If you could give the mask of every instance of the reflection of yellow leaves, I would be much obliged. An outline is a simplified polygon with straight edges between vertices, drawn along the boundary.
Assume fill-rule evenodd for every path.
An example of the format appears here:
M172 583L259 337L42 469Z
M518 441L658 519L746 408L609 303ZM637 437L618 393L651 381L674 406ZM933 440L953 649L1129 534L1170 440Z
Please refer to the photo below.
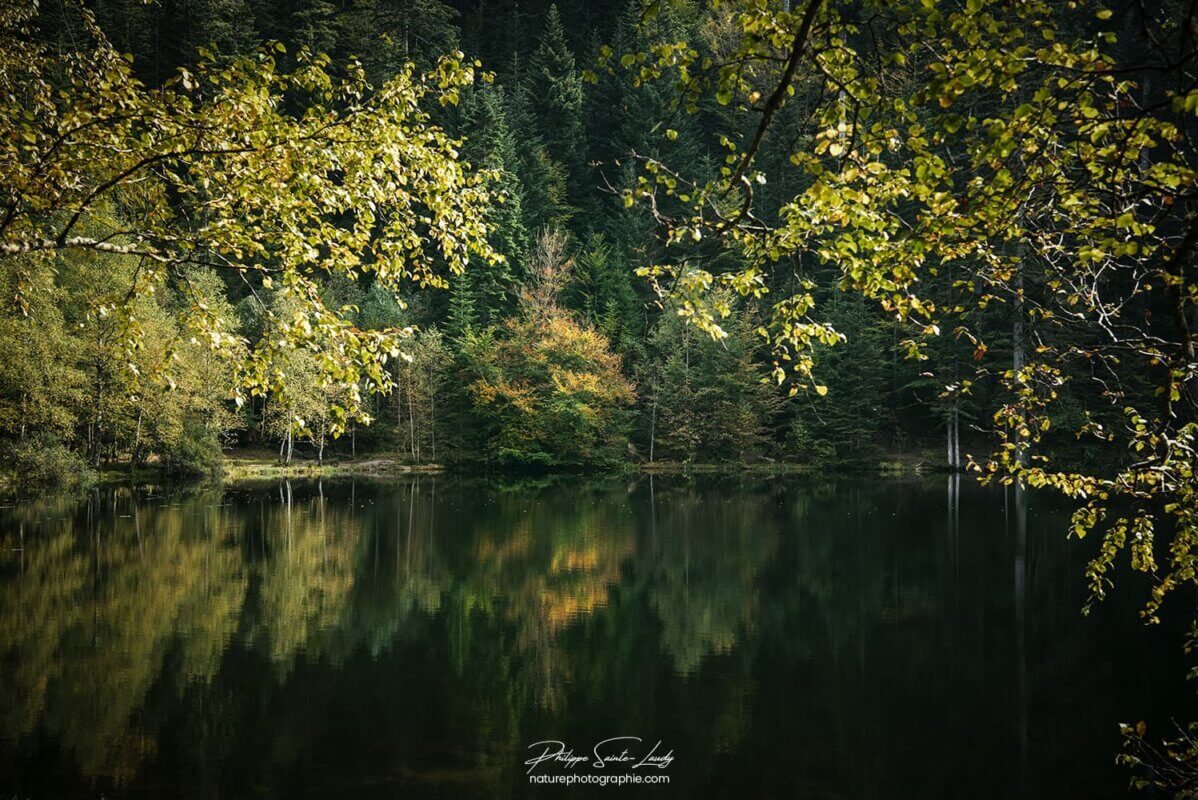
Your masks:
M551 566L551 572L556 573L564 571L595 570L599 565L602 554L599 548L595 543L579 547L555 552Z
M273 553L263 570L259 624L262 636L269 640L271 657L286 672L294 655L317 644L319 639L342 621L354 582L354 565L359 528L341 506L335 511L327 508L321 498L302 503L285 503L275 508L268 521Z
M581 617L589 615L606 606L610 587L620 581L622 563L633 553L634 545L632 538L606 536L596 531L583 529L580 536L556 540L539 598L542 617L550 631L556 632Z
M502 564L513 558L523 558L527 556L531 548L533 540L531 530L526 526L522 526L511 535L500 541L488 538L480 540L477 546L476 552L479 562L490 562Z
M528 655L541 704L552 708L570 671L570 661L558 646L558 635L578 621L592 615L607 606L611 588L620 581L622 565L635 551L635 536L630 522L623 513L612 513L620 504L579 503L576 496L547 494L538 496L514 495L482 519L475 549L477 558L462 595L474 599L472 607L500 614L517 628L519 649Z
M581 617L590 615L598 609L606 606L607 592L607 584L597 585L589 581L587 585L574 587L563 593L557 593L547 590L543 591L541 597L542 614L549 630L555 632Z
M139 711L151 686L170 662L184 679L210 679L236 623L246 584L237 549L231 546L231 523L214 502L203 502L187 511L155 504L141 504L125 489L105 496L103 536L82 538L73 526L78 504L65 500L48 509L45 503L29 506L36 519L17 523L28 528L23 551L0 546L0 568L7 570L18 556L22 579L0 585L0 659L20 665L0 685L0 712L14 735L26 733L39 724L58 735L84 774L123 783L133 778L142 762L157 751L156 730L146 728ZM183 659L167 662L168 643L184 640ZM10 537L13 526L3 525L0 530Z

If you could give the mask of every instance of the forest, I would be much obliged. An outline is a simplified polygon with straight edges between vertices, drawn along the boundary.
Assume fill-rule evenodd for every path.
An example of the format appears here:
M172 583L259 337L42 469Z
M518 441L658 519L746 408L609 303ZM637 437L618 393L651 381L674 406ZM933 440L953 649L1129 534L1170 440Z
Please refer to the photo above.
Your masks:
M264 350L273 334L269 321L294 313L297 302L266 276L249 282L218 268L189 265L184 290L175 276L119 313L108 314L139 280L139 255L105 259L101 277L94 253L65 250L53 254L54 286L5 309L5 323L4 440L19 474L32 481L66 481L108 465L159 465L176 474L198 474L218 469L222 447L271 447L282 459L387 452L413 462L473 462L506 467L612 465L633 461L760 463L763 459L875 467L887 453L916 449L942 440L948 407L930 382L897 357L898 327L862 302L834 302L828 309L850 347L821 357L828 395L790 404L769 378L769 343L758 336L760 304L737 300L719 341L668 313L636 269L657 261L662 247L652 217L603 186L628 180L620 157L658 148L656 125L670 109L667 91L636 92L625 74L585 80L603 48L626 50L701 32L700 9L680 6L645 28L640 4L456 8L435 1L414 3L100 3L93 30L49 7L37 19L46 45L57 50L102 34L116 52L133 54L130 79L159 88L202 62L207 70L280 42L280 72L305 53L327 53L330 78L360 57L365 82L380 86L409 67L426 71L460 48L487 73L428 119L462 142L461 159L492 174L495 202L483 212L487 243L502 262L472 253L440 292L426 292L329 270L306 287L344 323L362 331L408 331L384 378L368 377L358 387L327 386L319 354L291 346L270 367L286 377L286 392L232 400L240 376L181 325L176 312L198 304L249 353ZM716 175L720 158L709 140L717 122L698 119L671 136L663 152L690 164L698 177ZM116 192L87 224L106 229L123 226L122 215L142 214ZM6 298L24 294L26 264L11 258L5 262ZM362 403L352 421L339 409L348 390ZM886 354L865 364L852 357L857 348ZM135 349L123 326L137 324ZM719 257L738 263L731 247Z
M569 467L654 462L770 464L873 469L891 459L956 470L987 452L1010 407L1012 375L1027 368L1056 395L1043 405L1036 445L1073 464L1118 464L1105 431L1125 425L1127 405L1152 404L1160 383L1150 370L1118 368L1117 386L1081 357L1076 371L1052 357L1060 350L1111 346L1079 336L1059 315L1088 290L1047 273L1004 275L1002 246L919 272L884 265L871 276L854 263L882 238L895 264L925 258L885 230L892 220L844 220L854 233L837 238L815 192L832 190L843 204L874 186L891 215L937 212L935 196L901 202L873 153L925 69L967 95L945 114L909 107L906 135L930 150L914 170L932 186L953 129L981 126L988 107L1031 88L980 87L998 76L954 77L880 17L816 20L820 35L836 46L883 30L869 55L879 66L827 100L845 55L822 49L818 70L795 76L754 156L746 212L733 224L736 199L715 184L750 177L729 155L753 129L790 14L763 4L708 9L697 3L505 3L449 5L438 0L164 0L154 3L102 0L90 11L52 3L26 16L14 4L7 15L6 109L5 181L0 438L12 474L34 485L85 480L104 467L153 465L178 475L215 472L225 448L270 448L280 460L388 453L409 461L513 467ZM384 124L417 125L427 137L397 170L455 170L450 180L403 195L399 227L382 231L395 182L368 188L318 174L356 157L343 140L310 138L308 175L214 155L222 145L295 134L354 105L372 149L381 150ZM1129 196L1111 223L1116 252L1094 255L1095 288L1113 292L1100 273L1154 224L1137 216L1148 200ZM1113 16L1096 8L1057 21L1062 39L1142 26L1134 3ZM991 24L996 58L1004 37L1055 39L1030 7ZM1122 79L1101 88L1149 108L1173 89ZM417 112L384 120L377 89L397 84ZM1165 174L1166 158L1151 179L1191 192L1189 167ZM46 221L56 246L36 250L17 240ZM1150 281L1143 282L1126 317L1153 316ZM227 128L210 142L187 126L202 118ZM1182 323L1194 315L1193 291L1182 276ZM1193 381L1192 340L1174 379ZM285 197L263 198L264 180L288 183ZM131 110L116 131L86 128ZM836 185L819 186L828 163L839 165ZM1154 319L1171 320L1163 284ZM1167 141L1167 132L1146 125L1135 135ZM811 124L823 112L838 116L828 131ZM1167 3L1154 23L1173 36ZM1003 70L962 55L970 70ZM1100 197L1075 200L1090 215ZM211 149L203 165L186 147Z

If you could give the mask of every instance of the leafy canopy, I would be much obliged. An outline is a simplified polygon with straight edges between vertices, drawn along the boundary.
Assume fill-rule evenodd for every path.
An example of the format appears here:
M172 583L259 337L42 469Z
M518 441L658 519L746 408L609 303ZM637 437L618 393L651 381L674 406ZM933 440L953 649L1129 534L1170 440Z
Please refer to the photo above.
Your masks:
M277 304L261 302L270 334L251 350L197 292L181 314L193 336L235 361L237 396L287 393L286 352L299 349L309 352L319 384L345 387L345 401L333 406L335 430L351 416L365 418L360 393L388 387L387 361L401 355L400 329L363 330L354 325L348 309L328 308L319 297L322 275L368 278L395 294L404 286L444 286L446 274L461 271L472 255L492 264L502 260L488 245L483 215L489 201L488 172L471 170L459 157L460 143L431 121L428 103L455 104L476 71L459 53L444 58L425 74L408 65L379 88L370 85L356 62L335 77L326 58L299 51L294 69L280 69L281 45L227 62L205 52L193 68L181 69L160 88L148 88L134 76L130 58L115 51L84 8L75 9L90 46L85 51L61 53L38 37L36 5L5 0L0 8L0 115L6 126L0 141L0 259L18 259L29 278L21 283L32 290L36 272L50 268L45 254L76 249L140 260L127 297L151 294L168 279L186 287L196 267L215 269L256 298L263 289L283 294L292 313L276 315ZM99 311L128 315L128 303Z
M646 205L678 255L641 270L680 313L717 338L733 308L726 291L757 299L769 309L760 333L772 345L776 382L822 393L813 356L817 346L838 344L842 334L818 315L815 270L831 270L843 290L862 293L908 330L907 355L923 360L929 341L948 332L974 346L976 374L939 378L948 395L968 395L974 379L993 376L1003 390L990 426L998 445L972 464L985 478L1051 487L1079 501L1072 531L1080 537L1102 524L1106 537L1090 571L1094 596L1102 597L1115 556L1129 548L1133 567L1157 576L1146 614L1151 620L1170 589L1198 580L1198 360L1192 327L1198 320L1196 162L1186 131L1198 109L1192 42L1184 19L1145 19L1151 53L1115 36L1109 9L1086 3L921 0L771 3L756 0L712 0L700 34L618 54L605 49L603 67L629 73L642 85L666 83L674 89L673 114L722 112L730 122L719 137L726 159L713 179L687 180L685 166L634 153L640 172L624 203ZM1105 426L1086 414L1071 433L1123 452L1115 470L1078 471L1058 464L1043 440L1067 382L1090 382L1123 424ZM973 322L977 313L996 306L1007 308L1014 358L1003 365L987 356L991 344ZM710 268L694 248L712 238L741 251L743 267ZM953 275L960 302L938 307L921 288L941 274ZM788 202L766 206L760 189L781 177L796 188ZM768 175L760 168L762 148L782 149L791 173ZM1123 378L1148 376L1155 394L1136 393ZM657 131L664 142L678 136L667 118ZM1156 532L1172 536L1160 563ZM661 0L644 5L645 19L661 13ZM798 278L785 284L776 278L781 269Z

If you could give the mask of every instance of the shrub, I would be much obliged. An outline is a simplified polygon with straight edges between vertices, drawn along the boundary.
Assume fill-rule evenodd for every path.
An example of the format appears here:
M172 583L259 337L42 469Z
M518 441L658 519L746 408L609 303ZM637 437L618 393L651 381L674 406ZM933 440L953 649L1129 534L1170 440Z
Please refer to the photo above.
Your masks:
M75 488L91 486L96 482L96 473L88 466L80 453L71 450L59 440L49 435L42 435L15 442L10 445L6 454L6 470L16 485L25 488Z
M222 453L218 437L197 420L185 423L181 432L162 452L163 467L167 474L176 477L203 477L218 474L222 466Z

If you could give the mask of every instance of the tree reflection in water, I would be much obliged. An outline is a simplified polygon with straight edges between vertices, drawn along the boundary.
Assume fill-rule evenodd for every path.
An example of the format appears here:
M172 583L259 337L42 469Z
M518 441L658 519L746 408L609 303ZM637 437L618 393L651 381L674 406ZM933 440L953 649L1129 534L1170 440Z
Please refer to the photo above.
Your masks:
M831 797L941 797L969 784L983 797L1117 792L1123 777L1110 772L1120 715L1175 709L1186 697L1170 631L1145 632L1118 599L1089 620L1079 618L1081 555L1059 537L1062 515L1017 493L1014 498L959 483L748 483L645 479L533 480L504 484L425 477L408 482L263 483L187 492L119 488L0 509L0 716L1 789L31 796L100 792L115 796L391 796L399 787L414 795L524 796L522 759L528 743L548 736L588 745L612 734L661 738L678 753L670 796L820 792Z

